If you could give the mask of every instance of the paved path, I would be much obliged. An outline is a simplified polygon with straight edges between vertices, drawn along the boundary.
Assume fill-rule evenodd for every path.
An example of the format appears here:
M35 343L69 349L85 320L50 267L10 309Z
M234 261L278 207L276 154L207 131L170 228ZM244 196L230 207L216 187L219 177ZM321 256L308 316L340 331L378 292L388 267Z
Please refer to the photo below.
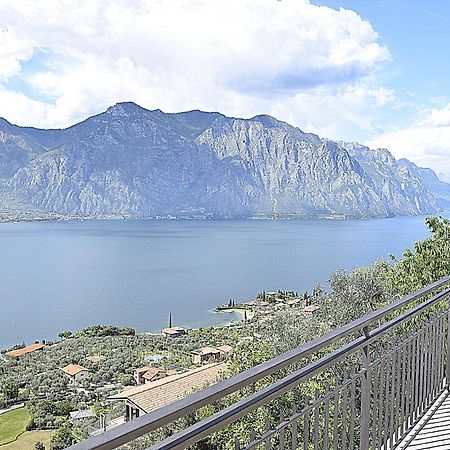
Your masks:
M24 407L26 405L23 403L15 405L14 405L10 407L2 409L0 409L0 414L1 414L17 409Z

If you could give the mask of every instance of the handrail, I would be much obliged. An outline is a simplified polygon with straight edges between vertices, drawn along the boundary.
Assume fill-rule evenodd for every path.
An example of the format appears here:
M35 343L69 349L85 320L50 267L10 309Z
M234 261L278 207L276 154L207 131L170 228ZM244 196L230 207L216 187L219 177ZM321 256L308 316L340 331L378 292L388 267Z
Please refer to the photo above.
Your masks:
M450 294L450 289L447 289L426 302L419 305L402 315L377 328L374 333L367 336L360 337L289 375L282 379L234 404L196 424L180 432L165 440L163 445L157 444L146 450L180 450L193 444L219 430L246 414L275 398L287 392L293 387L330 367L356 351L361 349L402 323L421 313Z
M320 337L245 371L157 410L142 416L97 436L92 437L69 448L73 450L107 450L115 448L163 426L177 419L195 411L272 374L303 359L332 344L348 336L368 327L375 322L415 302L440 288L450 284L450 276L449 276L415 292L405 296ZM335 357L348 347L353 351L356 344L358 348L373 338L370 334L360 338L328 355L324 358ZM450 293L449 290L438 295L424 304L414 308L416 314ZM384 324L383 329L383 334L388 330ZM399 318L391 322L398 324ZM410 311L408 317L412 316Z

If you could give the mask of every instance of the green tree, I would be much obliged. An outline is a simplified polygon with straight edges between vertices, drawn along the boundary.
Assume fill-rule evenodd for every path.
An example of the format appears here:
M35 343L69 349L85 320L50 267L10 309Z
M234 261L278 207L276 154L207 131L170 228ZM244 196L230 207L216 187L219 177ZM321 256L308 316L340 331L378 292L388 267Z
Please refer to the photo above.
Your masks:
M50 442L50 446L51 450L63 450L70 446L74 443L74 436L72 432L72 425L66 423L54 433L52 437Z
M67 339L71 337L73 337L73 333L70 331L63 331L59 333L58 332L58 337L62 339Z
M2 390L4 398L6 403L15 401L18 399L19 391L19 387L18 383L12 380L7 380L9 381L4 382L2 386Z
M42 441L37 441L35 444L35 450L45 450L45 446Z
M440 279L450 275L450 221L442 217L428 217L425 222L431 232L431 236L425 240L415 243L413 250L408 249L403 253L403 257L398 260L391 255L393 265L386 267L386 274L389 284L398 294L403 295L410 293L428 285Z

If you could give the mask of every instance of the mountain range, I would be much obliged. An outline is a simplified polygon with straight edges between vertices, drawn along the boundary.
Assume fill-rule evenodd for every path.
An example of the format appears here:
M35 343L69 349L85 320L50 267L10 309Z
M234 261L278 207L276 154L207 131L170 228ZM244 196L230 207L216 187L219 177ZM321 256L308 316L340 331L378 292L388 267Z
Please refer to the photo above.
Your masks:
M188 217L225 218L263 217L383 217L433 213L450 207L450 185L441 181L431 169L420 168L406 159L396 160L387 149L370 149L363 145L323 139L264 114L248 119L231 118L215 112L192 111L179 113L165 113L159 110L147 110L132 102L116 104L100 114L68 128L47 130L14 125L0 118L0 210L16 209L61 215L97 218L110 217Z

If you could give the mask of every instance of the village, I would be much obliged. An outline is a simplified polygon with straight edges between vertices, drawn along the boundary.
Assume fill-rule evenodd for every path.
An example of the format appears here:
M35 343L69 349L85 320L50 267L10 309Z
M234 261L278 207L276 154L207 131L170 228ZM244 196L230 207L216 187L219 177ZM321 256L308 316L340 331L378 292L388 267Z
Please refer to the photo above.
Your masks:
M51 342L41 341L0 353L1 413L24 417L15 433L4 438L0 421L0 450L13 450L17 439L28 440L30 449L39 441L48 448L57 449L59 432L68 427L82 438L98 434L164 406L218 381L228 375L230 362L247 347L257 347L271 338L264 332L268 323L281 311L293 309L305 318L317 314L319 307L313 303L313 296L291 292L261 292L252 300L240 303L230 300L228 304L217 308L219 312L238 312L241 319L219 326L196 329L174 326L170 315L169 326L156 333L135 333L133 329L102 326L91 327L76 333L60 332L60 340Z

